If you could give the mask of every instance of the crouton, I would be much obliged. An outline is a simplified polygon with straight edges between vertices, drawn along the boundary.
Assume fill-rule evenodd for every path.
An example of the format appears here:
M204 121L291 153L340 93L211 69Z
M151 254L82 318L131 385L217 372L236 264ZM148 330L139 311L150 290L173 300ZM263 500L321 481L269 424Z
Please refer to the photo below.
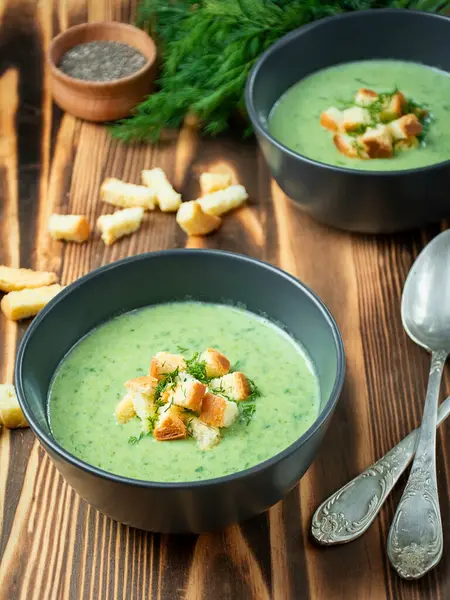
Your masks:
M410 113L399 118L391 122L387 125L390 133L394 140L402 140L419 135L422 131L422 126L419 120L415 114Z
M246 400L251 395L251 386L246 376L240 372L233 372L218 378L213 379L209 384L209 389L218 394L222 393L233 400L240 401Z
M156 440L161 441L166 441L178 439L183 439L187 437L187 428L183 420L180 415L179 409L175 406L170 406L168 407L164 407L160 409L159 416L154 428L153 433Z
M52 214L49 220L49 232L52 237L57 240L73 241L74 242L81 243L87 241L90 235L90 226L85 216L83 215L64 215Z
M117 211L111 215L110 214L100 216L97 220L97 225L101 233L102 240L104 241L105 245L109 246L122 237L136 231L141 225L144 215L144 208L129 208Z
M332 131L339 131L341 127L343 119L343 113L338 109L334 107L331 107L325 111L321 113L320 124L324 127Z
M392 156L393 152L392 138L386 125L379 125L376 127L367 129L365 133L360 138L361 143L362 143L367 154L371 158L388 158Z
M226 399L208 392L205 395L203 399L200 415L200 419L209 425L220 428L232 425L239 415L239 410L237 404Z
M186 373L181 373L175 386L175 387L165 392L163 400L176 405L196 412L200 412L203 398L206 392L206 386Z
M158 381L155 377L149 375L145 376L141 376L127 381L125 384L126 389L132 392L137 392L145 394L154 397L155 392Z
M186 368L185 358L181 355L168 353L169 352L159 352L152 358L150 366L150 376L159 380L162 379L165 374L171 373L177 369L181 371Z
M150 170L143 170L141 174L144 185L150 188L155 195L156 201L162 212L176 212L181 204L181 195L177 193L169 182L163 170L159 168L155 168Z
M366 152L364 147L361 143L358 138L353 137L347 134L335 134L333 137L333 141L337 149L343 154L351 158L358 158L365 159L369 158Z
M150 430L150 426L149 417L154 417L156 409L154 401L155 392L157 381L149 376L144 376L126 382L125 386L132 401L136 415L141 419L142 423L141 422L142 431L147 432Z
M347 132L359 131L362 127L369 125L371 119L369 111L365 108L355 106L344 110L342 114L342 129Z
M394 150L397 152L398 151L402 151L414 148L417 148L420 144L420 143L417 137L412 137L405 139L396 141L394 146Z
M23 289L19 291L13 291L3 297L0 304L1 310L8 319L15 321L32 317L36 315L40 310L64 288L58 284L32 289Z
M198 446L202 450L207 450L219 443L221 435L219 429L208 425L195 416L188 421L188 431L196 441Z
M378 98L378 94L374 91L370 89L363 88L358 90L355 96L355 103L360 106L365 107L369 106L375 102Z
M200 174L200 187L202 196L212 193L216 191L223 190L231 186L232 182L231 174L227 173L215 173L205 172Z
M138 185L127 183L115 178L107 178L102 184L100 191L100 197L103 202L122 208L134 208L139 207L145 210L154 210L156 203L156 196L155 191L144 185Z
M204 352L200 355L199 360L205 363L206 373L207 377L220 377L228 373L230 368L230 363L226 356L220 352L214 349L209 348Z
M402 116L404 108L407 102L405 96L401 92L397 92L391 96L388 96L386 101L383 104L382 109L379 114L381 121L386 122L391 121L398 118Z
M29 427L18 401L14 386L11 384L0 384L0 424L2 424L9 429L12 429Z
M18 291L27 288L36 288L48 286L58 281L57 275L55 273L42 271L36 271L29 269L19 268L15 268L4 266L0 266L0 291L7 292Z
M217 191L199 198L197 201L205 213L212 215L219 216L240 206L247 200L248 196L247 192L244 186L240 185L232 185L226 189Z
M178 211L176 217L177 222L182 229L189 235L206 235L216 230L220 227L222 220L220 217L210 214L205 213L200 205L197 201L192 201L188 202L183 202Z
M126 394L118 404L115 410L116 419L119 424L123 424L127 422L136 416L134 405L133 398L131 394Z

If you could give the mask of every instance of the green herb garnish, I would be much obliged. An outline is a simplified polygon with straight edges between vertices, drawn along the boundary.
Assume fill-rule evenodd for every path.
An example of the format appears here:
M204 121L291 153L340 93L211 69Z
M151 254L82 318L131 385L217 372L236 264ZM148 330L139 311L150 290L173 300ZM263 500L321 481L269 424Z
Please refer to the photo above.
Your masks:
M184 354L188 352L188 348L182 347L184 346L177 345L177 352L181 353L179 354Z
M199 361L199 354L198 352L193 355L192 359L186 360L186 371L193 377L199 381L205 384L209 383L211 378L208 378L206 372L206 365L204 361Z
M248 401L253 401L257 398L261 396L261 392L254 382L254 381L249 378L246 379L248 380L250 387L250 395L247 400Z
M155 390L155 405L157 408L165 403L161 401L161 397L165 391L169 390L174 388L177 383L177 381L179 374L179 368L176 368L175 370L169 373L166 373L158 383Z
M128 442L130 445L134 445L136 444L144 438L147 434L143 432L142 432L137 436L130 436L128 440Z
M179 127L189 113L199 118L206 133L214 135L228 128L235 115L245 115L244 89L249 72L260 54L287 32L322 18L343 13L374 8L406 8L443 13L449 5L448 1L410 0L336 0L336 2L316 0L140 0L137 24L148 31L157 41L162 57L162 70L158 81L159 91L150 95L138 105L132 117L120 122L112 128L113 135L124 141L138 140L153 141L159 138L164 128Z
M245 423L248 426L254 415L256 411L256 405L252 403L253 404L249 404L247 403L242 407L241 414L241 418Z

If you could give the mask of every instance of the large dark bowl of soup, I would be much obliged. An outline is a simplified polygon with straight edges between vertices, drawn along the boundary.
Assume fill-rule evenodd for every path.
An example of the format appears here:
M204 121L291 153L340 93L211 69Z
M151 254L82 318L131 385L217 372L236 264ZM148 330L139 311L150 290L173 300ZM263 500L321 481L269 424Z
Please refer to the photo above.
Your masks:
M16 363L15 382L20 404L36 436L68 483L92 506L120 522L149 531L171 533L212 531L262 513L294 487L312 463L328 426L343 385L345 365L343 345L337 325L320 299L301 282L275 267L244 256L218 251L181 249L138 255L97 269L65 288L32 322L20 346ZM223 433L221 443L207 450L199 450L193 438L161 442L149 435L140 439L138 417L123 425L115 422L114 407L124 393L124 380L147 373L151 357L156 351L183 352L216 345L258 385L261 395L253 400L256 407Z
M351 231L372 233L391 232L422 226L450 215L449 189L450 181L450 19L444 16L406 10L376 10L356 12L324 19L296 30L282 38L262 55L251 72L246 89L246 105L263 153L274 177L284 192L306 212L323 223ZM409 98L426 107L432 117L427 136L420 147L397 153L393 158L365 160L345 157L334 146L330 132L320 126L320 113L332 106L337 106L351 99L359 88L368 88L380 93L398 88Z

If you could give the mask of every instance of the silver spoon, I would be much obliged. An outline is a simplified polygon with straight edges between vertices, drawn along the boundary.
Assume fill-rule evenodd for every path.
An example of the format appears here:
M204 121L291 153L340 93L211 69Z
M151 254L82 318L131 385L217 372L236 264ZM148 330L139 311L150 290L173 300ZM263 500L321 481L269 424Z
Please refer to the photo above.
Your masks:
M422 576L439 562L443 549L443 538L436 477L436 433L438 402L441 379L445 362L450 351L450 230L446 230L431 241L418 256L408 276L403 290L401 310L403 326L411 339L432 353L428 385L419 437L411 472L395 514L388 537L387 548L389 559L399 575L407 579L415 579Z
M324 545L332 545L350 542L356 539L364 533L375 519L387 497L410 462L414 454L419 435L419 429L415 429L383 457L329 497L318 507L313 516L311 532L316 541ZM439 406L438 417L438 426L450 415L450 396Z

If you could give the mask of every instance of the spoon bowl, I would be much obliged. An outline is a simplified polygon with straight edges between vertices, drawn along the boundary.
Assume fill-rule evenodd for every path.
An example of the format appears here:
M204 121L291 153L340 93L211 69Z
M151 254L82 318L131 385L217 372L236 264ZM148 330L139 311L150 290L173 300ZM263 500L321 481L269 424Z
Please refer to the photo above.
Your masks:
M445 350L450 354L450 230L446 230L431 241L419 255L407 277L402 296L401 313L404 328L413 341L430 351L437 350Z

